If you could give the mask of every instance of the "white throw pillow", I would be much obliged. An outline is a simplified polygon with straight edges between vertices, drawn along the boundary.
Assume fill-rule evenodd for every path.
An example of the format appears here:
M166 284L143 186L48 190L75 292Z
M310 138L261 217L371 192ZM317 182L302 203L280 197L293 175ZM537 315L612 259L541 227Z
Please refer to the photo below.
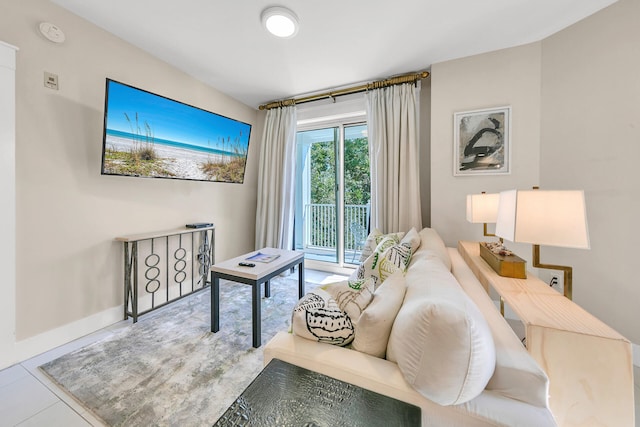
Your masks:
M421 237L414 227L406 233L400 242L400 244L408 244L411 249L412 254L413 252L414 254L421 245Z
M353 349L376 357L383 358L385 357L389 336L395 319L404 299L406 287L404 275L400 272L396 272L381 284L376 291L371 302L358 319L355 325L355 337L352 343Z
M354 327L352 322L348 315L340 310L337 303L333 297L325 291L321 289L315 289L300 299L294 308L292 316L292 332L296 335L311 340L335 345L344 346L350 343L354 337Z
M362 249L361 254L359 261L361 263L367 259L374 251L383 238L389 237L395 240L395 243L399 243L406 233L402 232L398 232L394 233L384 234L377 229L374 229L368 236Z
M496 362L495 347L490 329L482 314L469 297L464 293L455 279L439 259L413 261L410 279L407 273L407 289L404 302L397 315L390 335L387 350L387 359L396 362L408 383L424 396L441 405L454 405L466 402L479 395L486 386L494 371Z
M326 285L321 287L335 299L340 309L344 312L355 322L371 302L374 296L374 280L371 278L365 279L347 280Z
M443 241L435 229L429 228L424 228L419 233L421 242L420 245L420 251L413 253L419 257L431 257L436 256L442 261L449 271L451 271L452 265L451 259Z

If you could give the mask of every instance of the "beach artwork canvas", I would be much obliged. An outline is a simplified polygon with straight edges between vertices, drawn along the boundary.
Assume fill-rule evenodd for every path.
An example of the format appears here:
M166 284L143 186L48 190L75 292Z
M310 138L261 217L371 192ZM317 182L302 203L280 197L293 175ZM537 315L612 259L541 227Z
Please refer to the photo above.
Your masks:
M114 175L238 183L243 183L248 151L251 125L232 119L121 83L107 78L106 83L102 166L102 175Z

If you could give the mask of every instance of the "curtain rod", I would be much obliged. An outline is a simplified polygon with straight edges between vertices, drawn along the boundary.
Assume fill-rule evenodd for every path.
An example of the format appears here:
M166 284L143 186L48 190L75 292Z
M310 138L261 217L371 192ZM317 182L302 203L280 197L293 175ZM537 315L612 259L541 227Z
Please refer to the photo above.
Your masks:
M343 89L308 96L277 101L258 106L260 110L269 110L269 109L295 105L327 98L333 98L340 96L362 92L374 89L382 88L394 85L409 83L413 83L418 80L427 78L431 73L425 71L417 73L413 73L390 78L383 80Z

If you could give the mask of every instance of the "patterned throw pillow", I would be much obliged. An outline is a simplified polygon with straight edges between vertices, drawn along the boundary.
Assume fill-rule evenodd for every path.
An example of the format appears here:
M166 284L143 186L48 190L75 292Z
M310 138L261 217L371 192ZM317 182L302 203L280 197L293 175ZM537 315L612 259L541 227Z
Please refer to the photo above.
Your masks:
M420 236L413 227L402 239L397 245L393 237L385 237L378 245L371 256L364 261L359 267L355 276L359 279L374 278L374 283L376 288L393 273L397 271L405 272L408 267L411 260L411 256L420 245Z
M393 239L397 245L404 236L406 234L403 232L392 233L388 234L384 234L377 229L374 229L368 236L364 245L362 249L361 255L359 261L361 263L367 259L368 257L372 255L376 248L382 241L384 239L388 237Z
M373 279L375 288L377 288L385 279L396 271L405 271L410 261L411 255L411 246L406 243L394 244L392 240L387 239L383 239L371 256L360 265L357 271L356 277L361 280L371 278Z
M341 311L335 299L327 292L321 289L317 289L305 295L294 307L292 318L292 332L296 335L311 340L340 346L344 346L350 343L354 338L354 327L350 318L345 312Z
M335 299L340 309L346 313L355 323L364 310L372 302L374 291L374 281L372 278L364 279L348 280L329 284L321 287L326 291Z

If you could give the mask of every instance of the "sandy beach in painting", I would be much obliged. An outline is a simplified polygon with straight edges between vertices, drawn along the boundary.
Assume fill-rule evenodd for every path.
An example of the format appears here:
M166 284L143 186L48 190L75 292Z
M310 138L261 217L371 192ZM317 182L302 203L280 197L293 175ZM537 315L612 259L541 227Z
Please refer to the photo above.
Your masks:
M184 149L161 144L156 142L153 146L156 153L163 161L163 165L165 169L175 174L176 178L181 178L199 180L209 180L205 174L200 170L200 165L209 161L214 162L229 162L233 157ZM106 144L106 149L122 152L130 152L133 146L133 142L131 139L107 135Z

